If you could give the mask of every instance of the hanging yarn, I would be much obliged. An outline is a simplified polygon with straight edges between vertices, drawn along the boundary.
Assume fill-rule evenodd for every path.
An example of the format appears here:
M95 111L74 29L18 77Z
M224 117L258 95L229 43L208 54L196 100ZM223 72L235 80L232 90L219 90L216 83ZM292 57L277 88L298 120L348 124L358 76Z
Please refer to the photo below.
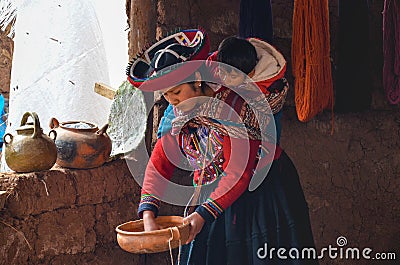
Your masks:
M392 104L396 104L400 103L400 15L400 2L393 0L385 0L384 4L383 19L383 55L384 59L383 72L383 84L386 94L388 101Z
M293 75L295 78L295 100L297 115L299 120L305 122L310 120L317 114L327 108L331 108L333 116L333 89L330 58L329 10L328 5L328 0L294 0L292 52Z
M271 44L273 43L273 30L272 11L271 0L240 0L240 9L239 32L239 36L244 38L255 37L266 41Z

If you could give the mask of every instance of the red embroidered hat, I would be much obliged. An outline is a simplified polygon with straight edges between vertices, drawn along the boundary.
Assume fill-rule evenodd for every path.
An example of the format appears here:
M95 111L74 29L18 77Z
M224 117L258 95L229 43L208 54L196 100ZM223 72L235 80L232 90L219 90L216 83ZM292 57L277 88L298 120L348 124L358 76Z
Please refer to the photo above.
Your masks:
M187 29L175 33L158 41L134 58L129 64L126 70L127 78L131 84L143 91L156 91L177 85L194 73L199 67L203 65L208 55L210 48L209 39L205 32L199 29Z

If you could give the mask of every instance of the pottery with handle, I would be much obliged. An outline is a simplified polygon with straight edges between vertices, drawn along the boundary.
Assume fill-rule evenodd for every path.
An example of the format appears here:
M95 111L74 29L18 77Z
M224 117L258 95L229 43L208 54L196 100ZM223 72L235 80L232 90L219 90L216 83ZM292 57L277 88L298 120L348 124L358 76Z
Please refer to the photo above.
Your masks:
M82 121L77 121L59 122L56 118L52 118L50 122L50 128L54 129L57 133L57 138L55 142L57 149L57 159L56 164L62 167L68 168L85 169L98 167L102 165L109 159L111 151L112 145L111 141L106 132L108 124L105 125L100 129L94 124Z
M55 143L57 133L53 130L49 131L49 136L45 135L41 127L38 115L34 112L27 112L22 116L20 127L16 128L17 134L15 135L8 133L3 136L3 141L5 144L5 160L9 168L17 172L30 172L46 170L52 168L56 161L57 155L57 151ZM28 122L28 117L32 118L33 122Z

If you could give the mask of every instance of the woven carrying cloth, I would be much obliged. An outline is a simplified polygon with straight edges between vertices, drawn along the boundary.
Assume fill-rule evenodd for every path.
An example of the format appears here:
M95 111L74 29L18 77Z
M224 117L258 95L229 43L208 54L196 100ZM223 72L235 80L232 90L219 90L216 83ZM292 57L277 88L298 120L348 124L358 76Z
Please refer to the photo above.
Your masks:
M265 128L271 119L269 115L270 111L267 104L258 104L257 108L252 108L250 104L247 102L235 92L229 89L223 88L215 96L199 106L195 110L185 114L178 114L176 118L172 121L172 134L175 135L179 134L181 130L188 126L193 128L197 128L204 125L210 128L213 128L221 132L225 135L241 139L247 138L253 140L262 140L262 132L259 128Z

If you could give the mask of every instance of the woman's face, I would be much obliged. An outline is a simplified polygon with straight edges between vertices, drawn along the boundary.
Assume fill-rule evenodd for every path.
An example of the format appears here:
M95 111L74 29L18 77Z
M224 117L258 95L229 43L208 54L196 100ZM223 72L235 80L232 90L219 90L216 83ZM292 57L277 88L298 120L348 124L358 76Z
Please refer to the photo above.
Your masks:
M200 96L203 96L204 94L199 86L200 82L195 82L194 84L190 84L186 83L173 87L163 94L165 98L168 102L182 111L185 112L192 110L197 104Z

